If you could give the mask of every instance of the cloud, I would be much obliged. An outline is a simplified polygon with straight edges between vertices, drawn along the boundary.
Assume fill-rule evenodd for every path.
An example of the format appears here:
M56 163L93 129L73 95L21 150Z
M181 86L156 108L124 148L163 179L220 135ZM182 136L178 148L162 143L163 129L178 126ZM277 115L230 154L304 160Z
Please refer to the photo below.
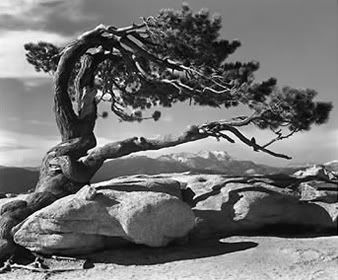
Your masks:
M16 117L9 117L7 120L11 122L19 122L23 125L30 125L42 127L40 126L46 126L55 127L55 123L53 122L40 120L32 119L20 119Z
M38 120L32 119L34 120L27 120L27 124L28 123L32 125L43 126L50 126L54 127L55 124L50 122Z
M1 144L0 142L0 152L5 152L18 150L22 150L29 149L29 147L23 145L10 143L3 143Z
M44 75L44 76L40 78L38 77L21 77L20 79L21 81L24 85L26 89L35 89L42 86L51 84L52 82L52 77L47 75Z
M1 29L24 30L28 29L49 30L56 31L59 33L64 33L71 34L84 23L93 19L93 16L84 14L82 8L83 4L83 0L71 0L73 1L65 0L1 0L0 5L0 23Z
M43 136L58 135L57 129L53 112L53 91L52 84L50 79L26 79L4 78L0 78L0 96L1 100L0 119L0 129L23 133L28 133Z
M40 136L36 135L15 132L4 130L0 130L0 165L13 166L36 166L40 164L43 156L52 146L56 145L59 141L58 137L52 138L41 138Z
M35 72L33 66L32 66L26 62L25 55L24 44L30 42L47 41L59 45L65 44L69 39L68 37L60 35L55 33L51 33L40 31L27 30L25 31L6 31L0 32L0 66L0 78L8 77L17 78L42 77L47 77L47 74L39 73Z

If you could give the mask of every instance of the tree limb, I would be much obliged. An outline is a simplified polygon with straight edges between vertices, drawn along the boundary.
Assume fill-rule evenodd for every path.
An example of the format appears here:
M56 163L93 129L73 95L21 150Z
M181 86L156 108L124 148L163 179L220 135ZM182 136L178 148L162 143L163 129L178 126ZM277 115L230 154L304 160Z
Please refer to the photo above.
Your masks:
M277 136L267 143L262 146L265 148L269 146L275 142L278 141L291 137L293 134L299 131L298 129L295 129L293 130L289 133L285 135L283 135L281 130L277 131L274 131L274 132Z
M175 146L203 139L209 137L222 138L232 143L235 141L223 132L228 130L242 142L247 145L252 147L256 151L260 151L272 155L272 156L287 159L292 159L289 156L274 152L254 142L241 133L235 126L240 126L250 122L258 118L257 116L252 116L238 121L227 121L211 122L197 126L196 125L192 126L182 133L176 136L169 135L152 139L147 139L143 137L134 137L121 141L110 143L100 147L98 147L91 151L87 157L83 161L85 165L96 166L100 163L102 164L105 160L117 158L141 151L156 150Z

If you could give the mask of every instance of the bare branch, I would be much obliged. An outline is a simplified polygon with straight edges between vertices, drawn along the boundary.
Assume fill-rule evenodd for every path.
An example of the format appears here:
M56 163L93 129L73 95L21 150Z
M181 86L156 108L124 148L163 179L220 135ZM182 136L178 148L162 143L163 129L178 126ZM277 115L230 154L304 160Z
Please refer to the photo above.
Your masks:
M141 137L135 137L120 141L107 144L102 147L99 147L90 152L90 154L84 159L84 164L89 165L97 166L97 162L102 162L108 159L112 159L117 158L128 155L135 152L151 150L158 150L164 148L176 146L182 144L189 142L199 140L208 137L208 135L204 133L198 133L198 127L193 128L188 130L182 134L177 136L168 135L166 136L153 139L148 139Z
M143 57L158 64L167 68L179 71L184 71L184 69L180 64L172 62L168 60L163 60L157 57L145 50L127 37L128 36L124 36L119 39L120 43L125 45L134 51L136 55L142 56Z
M219 129L220 130L227 130L231 132L241 141L247 145L253 147L254 151L261 151L268 154L272 155L272 156L286 159L290 159L292 158L288 156L283 154L276 153L272 151L267 149L264 147L259 145L255 142L249 139L245 136L237 129L233 126L232 126L226 124L222 124Z
M289 156L271 151L265 147L258 144L243 135L235 126L240 126L245 123L255 120L257 116L252 116L236 122L230 121L211 122L197 126L196 125L192 126L181 134L176 136L169 135L152 139L147 139L143 137L135 137L105 145L103 147L99 147L91 151L89 155L84 160L84 164L96 166L98 162L103 162L108 159L112 159L117 158L141 151L156 150L175 146L203 139L211 136L218 139L222 138L232 143L236 142L227 135L222 132L225 131L229 131L242 142L247 145L252 147L256 151L260 151L272 155L272 156L287 159L292 159Z
M144 28L146 26L144 23L140 24L135 24L135 23L130 26L125 27L121 28L117 28L114 26L108 26L105 31L108 33L110 33L117 36L122 36L134 31L140 29Z
M270 141L261 147L264 147L265 148L277 141L279 141L290 137L295 133L299 131L298 129L295 129L293 130L289 133L285 135L282 134L281 130L275 131L275 134L277 134L277 137L274 138Z

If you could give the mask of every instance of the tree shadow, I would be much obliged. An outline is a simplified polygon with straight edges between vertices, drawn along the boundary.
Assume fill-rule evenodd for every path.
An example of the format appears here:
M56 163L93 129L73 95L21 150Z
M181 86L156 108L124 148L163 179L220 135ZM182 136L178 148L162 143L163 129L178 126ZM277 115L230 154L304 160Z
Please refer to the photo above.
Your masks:
M274 225L268 225L258 230L249 232L249 231L244 234L246 236L260 236L275 237L292 239L303 238L301 239L308 238L316 238L325 237L336 236L338 233L337 229L333 228L327 228L319 229L313 226L299 225L279 224Z
M259 243L248 241L236 242L230 243L222 242L217 239L212 240L201 240L184 245L173 245L163 248L151 248L140 245L131 245L124 248L104 251L93 254L88 257L94 263L98 262L101 263L111 263L123 265L150 265L161 264L176 261L202 258L232 253L256 247Z

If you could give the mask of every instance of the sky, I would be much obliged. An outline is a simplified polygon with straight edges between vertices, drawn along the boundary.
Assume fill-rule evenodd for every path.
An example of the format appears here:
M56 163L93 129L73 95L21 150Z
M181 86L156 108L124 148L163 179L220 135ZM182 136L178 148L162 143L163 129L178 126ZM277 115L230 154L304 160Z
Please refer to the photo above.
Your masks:
M338 159L338 55L338 13L337 0L189 0L189 5L195 11L205 8L222 16L223 24L221 36L229 40L239 39L243 45L228 59L244 61L256 60L260 62L261 67L256 76L258 81L272 77L276 77L280 86L287 85L297 88L312 88L319 92L317 100L331 101L334 107L329 120L325 125L315 126L309 131L304 132L270 146L274 151L290 155L294 158L289 161L275 158L263 153L257 153L240 142L233 144L223 141L218 142L214 139L208 139L154 152L145 153L150 156L176 152L197 152L203 150L213 150L226 151L236 159L253 161L278 166L307 163L321 163ZM0 0L0 165L15 166L38 166L45 152L60 141L52 110L52 77L45 74L37 73L25 60L23 45L28 42L48 41L58 45L64 45L83 32L92 28L101 23L120 27L127 26L143 17L155 15L162 8L180 8L182 1L168 0ZM198 124L213 120L226 119L242 113L238 110L213 109L179 104L171 108L162 110L162 117L158 122L150 121L139 123L120 123L112 114L106 119L98 119L95 131L100 144L135 136L153 137L183 131L189 124ZM255 137L259 143L264 143L272 136L268 131L264 131L248 126L241 131L246 135ZM107 108L98 108L101 112Z

